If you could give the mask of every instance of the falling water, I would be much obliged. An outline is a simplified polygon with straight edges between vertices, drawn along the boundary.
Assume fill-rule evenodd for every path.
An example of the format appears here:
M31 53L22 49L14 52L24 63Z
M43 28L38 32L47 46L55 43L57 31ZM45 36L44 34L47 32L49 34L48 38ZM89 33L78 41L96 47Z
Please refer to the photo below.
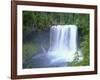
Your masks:
M57 26L52 26L50 29L50 45L48 50L47 50L42 46L41 45L42 52L38 54L37 54L34 56L32 58L29 62L25 62L24 67L25 67L29 64L31 63L34 68L50 67L61 67L68 66L70 65L66 63L71 62L74 60L79 60L76 62L83 60L83 56L81 50L77 45L78 41L77 40L78 36L77 27L76 25L55 25Z
M77 50L77 26L73 25L59 25L55 26L52 26L50 30L50 47L47 53L48 56L51 57L52 57L51 63L58 62L58 61L63 62L69 62L73 61L73 60L75 56L75 54Z

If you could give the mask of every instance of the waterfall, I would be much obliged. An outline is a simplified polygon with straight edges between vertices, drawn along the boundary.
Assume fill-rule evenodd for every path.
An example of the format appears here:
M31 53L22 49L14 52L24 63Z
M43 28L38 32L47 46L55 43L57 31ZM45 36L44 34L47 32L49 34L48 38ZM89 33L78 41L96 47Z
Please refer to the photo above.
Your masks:
M55 25L57 26L52 26L50 29L50 45L49 49L47 53L48 56L52 57L51 63L52 61L52 63L55 62L59 61L62 62L69 62L73 61L73 60L75 56L75 54L77 50L77 26L73 25Z

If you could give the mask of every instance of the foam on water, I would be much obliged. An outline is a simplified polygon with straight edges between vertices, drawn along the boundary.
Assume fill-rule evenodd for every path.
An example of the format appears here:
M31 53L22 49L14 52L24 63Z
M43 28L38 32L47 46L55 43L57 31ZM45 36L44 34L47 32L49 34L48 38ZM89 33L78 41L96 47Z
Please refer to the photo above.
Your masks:
M55 26L52 26L50 30L50 47L47 53L49 57L50 56L52 58L51 62L54 63L52 62L60 61L65 62L69 62L73 61L75 54L75 53L77 50L77 26L75 25L59 25Z

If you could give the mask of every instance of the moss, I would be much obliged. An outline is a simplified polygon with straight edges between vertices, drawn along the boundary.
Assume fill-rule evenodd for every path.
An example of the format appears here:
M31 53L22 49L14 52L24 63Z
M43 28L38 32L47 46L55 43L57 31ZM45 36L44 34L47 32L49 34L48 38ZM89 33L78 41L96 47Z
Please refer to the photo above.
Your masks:
M28 68L32 68L32 64L28 64L27 67Z
M38 48L36 44L32 42L28 43L24 43L23 46L23 60L25 60L29 58L38 51Z

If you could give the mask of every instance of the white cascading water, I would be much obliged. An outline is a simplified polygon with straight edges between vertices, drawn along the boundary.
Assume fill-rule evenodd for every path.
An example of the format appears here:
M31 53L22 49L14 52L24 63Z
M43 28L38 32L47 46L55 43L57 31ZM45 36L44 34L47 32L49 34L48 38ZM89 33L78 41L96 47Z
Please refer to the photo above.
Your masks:
M58 61L65 62L69 62L73 61L74 57L75 57L75 53L77 50L77 26L73 25L59 25L55 26L52 26L50 30L50 46L48 51L47 54L49 56L52 58L51 63L58 62Z

